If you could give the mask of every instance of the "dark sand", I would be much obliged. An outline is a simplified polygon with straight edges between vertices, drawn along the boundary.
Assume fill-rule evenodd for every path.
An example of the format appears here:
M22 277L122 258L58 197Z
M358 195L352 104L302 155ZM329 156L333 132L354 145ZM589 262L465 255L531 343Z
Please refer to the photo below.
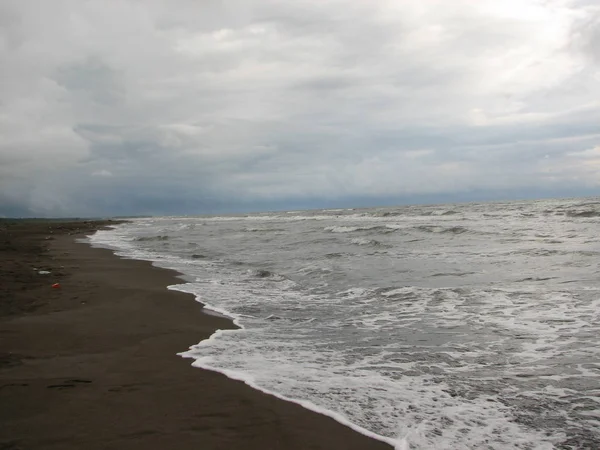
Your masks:
M145 262L119 259L109 251L75 243L74 238L91 232L103 223L71 223L23 222L15 224L0 222L0 449L281 449L391 449L388 445L368 438L326 417L259 392L217 373L191 368L190 361L175 355L208 336L217 328L232 328L231 321L201 313L202 306L190 295L166 290L166 286L180 282L175 272L156 268ZM51 275L40 275L34 268L51 271ZM54 282L61 282L61 289L50 288Z

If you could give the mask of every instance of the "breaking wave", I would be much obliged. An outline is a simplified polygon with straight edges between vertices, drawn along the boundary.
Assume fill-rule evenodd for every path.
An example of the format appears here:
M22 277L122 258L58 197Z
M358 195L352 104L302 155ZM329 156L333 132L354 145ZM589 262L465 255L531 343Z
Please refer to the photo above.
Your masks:
M166 235L159 235L157 236L144 236L135 238L134 240L140 242L146 242L161 241L165 241L169 240L170 237Z
M124 253L153 261L184 273L191 282L179 286L213 309L234 318L243 326L237 331L223 331L191 349L187 356L197 358L196 365L234 375L256 387L290 399L300 399L341 415L361 429L386 438L402 449L503 450L600 449L600 417L597 406L600 389L600 327L598 319L600 307L598 213L600 202L553 200L549 201L433 206L326 212L263 213L255 216L215 218L154 218L134 221L95 235L95 241L125 249Z
M474 233L474 231L464 227L460 226L446 227L442 226L430 225L420 225L412 228L422 232L432 233L447 234L454 234L454 235L466 233Z
M586 211L575 211L567 212L566 215L577 218L578 217L583 218L600 217L600 212L595 210L590 210Z
M351 239L351 243L357 245L361 246L382 247L388 247L388 245L381 243L381 242L374 239L359 238Z

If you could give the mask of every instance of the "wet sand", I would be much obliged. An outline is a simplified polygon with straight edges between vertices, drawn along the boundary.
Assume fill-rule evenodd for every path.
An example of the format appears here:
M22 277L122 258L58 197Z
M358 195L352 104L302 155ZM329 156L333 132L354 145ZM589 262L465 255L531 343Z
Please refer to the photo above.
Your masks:
M0 449L205 449L391 449L388 445L366 437L329 418L260 392L220 374L190 367L191 362L176 355L219 329L233 328L229 320L202 313L202 307L191 295L167 290L166 286L180 282L176 272L154 267L148 262L120 259L109 250L93 248L74 240L106 224L102 222L77 222L69 223L28 221L14 223L0 222ZM61 286L58 290L50 286L57 281ZM51 274L38 274L41 269Z

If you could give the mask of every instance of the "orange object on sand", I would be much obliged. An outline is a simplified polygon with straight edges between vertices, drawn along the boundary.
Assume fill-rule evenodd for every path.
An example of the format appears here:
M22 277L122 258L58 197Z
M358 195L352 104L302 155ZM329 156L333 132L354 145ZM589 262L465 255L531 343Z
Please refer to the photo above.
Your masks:
M57 289L61 287L62 286L58 283L54 283L51 287Z

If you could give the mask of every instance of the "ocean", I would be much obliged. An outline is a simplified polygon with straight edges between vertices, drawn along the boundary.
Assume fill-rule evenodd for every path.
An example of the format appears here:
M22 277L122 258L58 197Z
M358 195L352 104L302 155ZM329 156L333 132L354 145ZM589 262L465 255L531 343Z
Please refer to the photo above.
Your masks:
M124 257L154 261L157 266L174 269L185 275L180 284L169 288L193 294L211 312L231 317L241 329L216 332L210 339L195 344L181 355L193 359L194 366L218 371L260 389L334 417L363 433L388 442L400 449L600 449L600 198L390 207L381 208L272 212L243 215L139 218L91 236L92 245L111 248Z

